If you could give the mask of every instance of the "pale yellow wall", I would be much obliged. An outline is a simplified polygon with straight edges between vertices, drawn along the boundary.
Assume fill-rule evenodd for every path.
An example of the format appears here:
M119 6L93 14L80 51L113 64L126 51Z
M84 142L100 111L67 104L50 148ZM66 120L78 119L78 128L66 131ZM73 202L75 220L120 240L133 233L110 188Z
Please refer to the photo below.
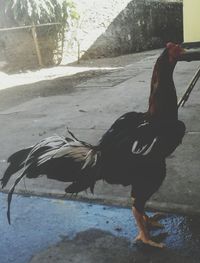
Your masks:
M183 10L184 28L184 42L193 42L200 41L200 0L183 0Z

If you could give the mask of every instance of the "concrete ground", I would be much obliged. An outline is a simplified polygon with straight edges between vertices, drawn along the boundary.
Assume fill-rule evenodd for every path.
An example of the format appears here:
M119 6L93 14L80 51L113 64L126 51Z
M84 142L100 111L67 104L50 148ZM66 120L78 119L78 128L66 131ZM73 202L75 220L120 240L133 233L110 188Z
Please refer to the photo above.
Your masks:
M109 205L126 206L130 204L129 198L130 192L129 187L111 186L102 182L98 183L95 189L95 195L86 194L80 195L80 199L91 199L95 203L85 203L44 198L44 196L63 197L65 184L47 180L42 177L35 180L27 180L18 187L18 192L28 193L29 198L14 195L12 206L12 225L8 226L6 219L6 194L0 194L1 226L1 234L2 238L0 247L1 263L70 262L76 263L134 262L140 263L161 262L199 262L199 236L199 219L181 216L171 215L162 220L169 235L165 239L167 249L160 251L136 244L131 242L136 232L130 209L115 207ZM153 65L160 51L152 51L133 56L127 57L127 62L110 60L106 66L111 66L115 68L107 71L82 73L73 77L64 77L49 79L34 83L21 86L11 87L6 90L1 82L0 101L0 140L1 150L0 154L1 176L6 167L6 158L13 152L36 142L47 136L54 134L66 135L66 125L81 139L92 143L96 142L117 117L126 112L134 110L143 112L147 107L151 74ZM153 197L148 204L148 208L169 212L200 215L199 167L199 135L200 87L198 82L186 106L180 110L180 119L184 121L187 127L187 132L183 143L167 161L168 166L167 177L162 187ZM199 62L178 62L174 76L179 97L183 94L189 81L199 66ZM35 197L30 194L43 196L43 198ZM104 205L95 205L96 201ZM91 66L97 67L94 62ZM89 66L84 63L80 66ZM98 60L98 64L104 63Z
M1 123L0 138L1 150L0 154L1 176L6 167L6 159L10 154L19 149L35 143L45 137L53 134L66 135L66 127L69 127L72 132L81 139L95 144L102 135L119 116L128 111L145 111L147 107L152 69L160 50L137 54L120 58L107 61L107 68L110 64L110 71L105 74L90 74L88 78L84 77L84 72L81 76L77 75L73 78L65 77L50 79L20 86L4 89L1 85L0 110L0 119ZM179 113L180 119L186 123L187 131L183 143L167 161L167 177L163 185L148 203L148 208L171 212L178 212L186 214L200 214L199 167L199 158L200 154L199 141L200 86L198 82L185 107L180 109ZM94 196L84 193L79 196L83 198L87 198L103 203L128 206L129 202L130 191L129 187L112 186L100 181L96 186ZM42 177L35 180L25 180L26 188L22 182L17 191L40 195L63 196L65 184L49 180ZM199 62L178 62L174 75L177 91L179 97L183 94L189 81L199 66ZM96 67L97 62L101 67L103 62L97 60L90 65ZM79 67L89 66L82 63Z

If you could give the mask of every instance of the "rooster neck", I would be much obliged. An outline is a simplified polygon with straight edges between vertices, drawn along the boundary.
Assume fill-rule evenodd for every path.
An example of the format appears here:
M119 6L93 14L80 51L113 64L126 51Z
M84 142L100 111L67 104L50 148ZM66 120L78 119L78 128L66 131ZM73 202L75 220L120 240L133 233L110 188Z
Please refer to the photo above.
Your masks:
M177 97L174 83L173 78L173 73L176 63L177 62L171 63L169 62L168 55L167 53L163 53L158 59L155 65L153 72L151 83L151 90L149 99L149 103L148 114L151 118L156 119L169 121L177 119Z

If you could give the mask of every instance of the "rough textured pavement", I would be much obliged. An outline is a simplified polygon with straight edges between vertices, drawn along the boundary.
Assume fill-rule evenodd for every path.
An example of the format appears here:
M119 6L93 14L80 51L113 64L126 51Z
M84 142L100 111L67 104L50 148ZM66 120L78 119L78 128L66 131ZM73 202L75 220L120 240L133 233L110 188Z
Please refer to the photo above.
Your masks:
M74 88L68 89L64 92L56 96L56 90L65 86L65 78L61 78L53 81L46 81L15 88L15 92L13 96L22 90L33 92L35 88L42 93L50 86L55 93L44 96L37 96L17 105L4 106L0 112L0 120L1 124L0 137L1 153L0 151L1 175L6 167L5 159L13 152L21 148L32 144L45 137L56 133L62 135L66 135L66 125L75 133L77 137L92 143L96 143L101 136L110 126L114 120L124 113L130 111L145 111L147 107L151 75L152 69L159 52L147 53L143 59L129 65L81 83ZM200 166L199 161L200 152L199 141L199 131L200 101L199 82L198 82L188 102L184 108L180 110L180 119L184 121L187 127L187 133L183 141L183 143L167 161L168 167L167 174L167 178L159 191L153 197L147 205L152 209L157 209L170 212L179 212L187 214L200 214L200 195L199 186L200 182L199 171ZM128 205L130 192L129 187L111 186L103 182L99 182L95 189L95 196L83 194L82 197L109 204ZM25 182L26 190L23 181L17 190L40 195L53 195L60 196L64 194L65 184L40 178L32 181L27 179ZM174 76L179 97L185 90L188 83L199 66L199 62L178 62ZM4 90L4 95L10 91Z

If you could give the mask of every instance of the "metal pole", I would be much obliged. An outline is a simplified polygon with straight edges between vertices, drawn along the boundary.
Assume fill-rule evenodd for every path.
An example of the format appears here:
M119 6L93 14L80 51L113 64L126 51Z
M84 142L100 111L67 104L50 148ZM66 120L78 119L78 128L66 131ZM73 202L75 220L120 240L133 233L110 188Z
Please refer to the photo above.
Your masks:
M178 109L181 105L182 108L188 99L196 83L200 77L200 67L199 67L194 76L190 82L186 91L179 101L178 104Z

